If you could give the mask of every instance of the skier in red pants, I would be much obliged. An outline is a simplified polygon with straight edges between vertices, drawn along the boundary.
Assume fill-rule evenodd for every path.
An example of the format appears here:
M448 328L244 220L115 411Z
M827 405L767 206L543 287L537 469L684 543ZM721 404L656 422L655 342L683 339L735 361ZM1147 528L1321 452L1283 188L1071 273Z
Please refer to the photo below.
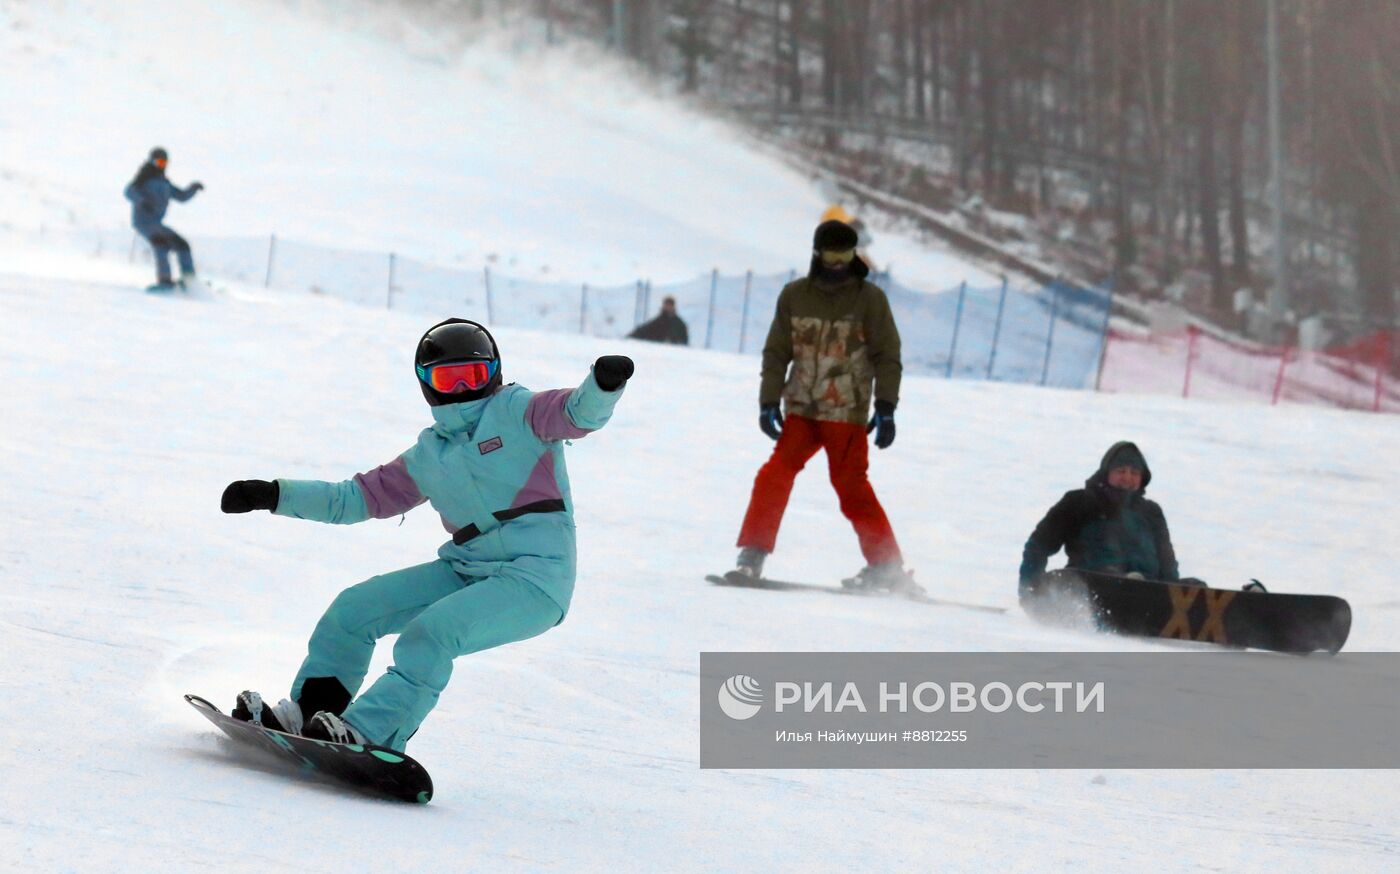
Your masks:
M777 442L773 455L759 471L739 537L738 572L761 578L764 560L772 552L795 477L818 450L826 450L831 482L839 497L841 509L854 528L867 566L846 585L910 593L921 591L903 567L902 555L888 520L868 479L868 432L875 431L875 446L884 450L895 438L894 414L902 371L898 331L884 291L866 280L869 269L856 253L857 234L849 225L836 220L823 222L815 231L809 275L788 284L781 293L764 348L760 397L760 429Z

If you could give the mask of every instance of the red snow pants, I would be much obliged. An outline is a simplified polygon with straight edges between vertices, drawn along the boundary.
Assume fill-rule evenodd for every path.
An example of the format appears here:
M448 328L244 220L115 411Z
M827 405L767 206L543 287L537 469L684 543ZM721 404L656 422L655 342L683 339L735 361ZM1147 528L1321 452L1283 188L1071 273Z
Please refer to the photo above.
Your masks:
M838 496L841 510L854 527L863 556L869 565L903 560L887 517L868 479L868 441L865 427L857 424L816 420L798 416L787 416L771 457L758 472L737 545L773 552L778 532L796 476L820 448L826 451L831 482Z

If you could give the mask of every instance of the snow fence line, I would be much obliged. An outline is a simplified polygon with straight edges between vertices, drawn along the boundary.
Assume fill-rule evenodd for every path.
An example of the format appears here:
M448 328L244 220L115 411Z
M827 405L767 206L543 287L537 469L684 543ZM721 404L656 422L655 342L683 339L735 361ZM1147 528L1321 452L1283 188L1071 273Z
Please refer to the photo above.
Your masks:
M1315 404L1349 409L1400 412L1393 378L1400 341L1378 335L1336 350L1305 351L1295 347L1255 347L1223 340L1192 326L1180 333L1155 335L1111 330L1112 289L1088 288L1061 280L1023 288L967 285L930 292L906 286L886 273L870 277L885 290L900 328L905 370L926 375L1117 392L1180 394L1184 397ZM798 272L723 274L718 268L689 280L660 284L642 278L620 286L527 279L497 272L488 264L476 270L435 265L393 253L368 253L269 237L191 237L200 272L270 289L322 294L364 305L436 313L476 312L488 325L621 337L652 316L664 298L672 297L688 326L692 345L744 354L759 354L780 291ZM124 254L129 262L150 261L151 252L131 230L72 233L73 242L100 255ZM1261 359L1269 359L1270 382L1261 381Z

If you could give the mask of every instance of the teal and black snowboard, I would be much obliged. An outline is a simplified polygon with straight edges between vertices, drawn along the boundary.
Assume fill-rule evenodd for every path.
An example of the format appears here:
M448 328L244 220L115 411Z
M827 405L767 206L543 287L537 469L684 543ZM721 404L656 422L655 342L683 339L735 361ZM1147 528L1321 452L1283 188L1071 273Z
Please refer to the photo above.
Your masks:
M322 774L369 793L415 803L427 803L433 796L432 779L421 765L403 753L372 745L340 744L310 739L267 729L257 724L234 719L203 698L187 694L184 699L231 738L267 751L296 766L304 773Z

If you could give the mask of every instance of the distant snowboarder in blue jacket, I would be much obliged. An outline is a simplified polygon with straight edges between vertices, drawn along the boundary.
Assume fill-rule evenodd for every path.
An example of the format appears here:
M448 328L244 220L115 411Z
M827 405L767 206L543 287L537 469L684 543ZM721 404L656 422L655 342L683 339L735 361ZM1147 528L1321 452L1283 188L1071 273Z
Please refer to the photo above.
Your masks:
M437 560L371 578L340 593L310 636L307 655L292 685L290 698L268 707L256 692L240 693L232 715L274 729L339 743L369 743L401 750L436 703L451 674L455 657L539 635L561 622L569 607L576 571L575 527L562 441L582 437L606 425L635 367L629 357L601 356L578 388L533 392L514 383L502 386L501 356L492 335L479 323L453 318L428 329L416 347L416 372L434 420L414 445L391 462L339 483L283 479L237 481L225 489L220 506L226 514L268 509L278 515L339 524L397 516L427 501L437 511L451 539L440 547ZM377 639L397 633L393 666L358 697Z
M148 289L154 291L170 291L177 287L172 278L169 260L170 252L175 252L181 268L181 279L178 287L188 289L197 279L189 244L184 238L163 223L170 199L186 202L204 187L200 181L193 182L183 190L169 181L165 173L168 162L168 155L165 149L158 147L152 150L148 159L125 189L125 198L132 203L132 227L150 243L154 253L157 273L157 283Z

